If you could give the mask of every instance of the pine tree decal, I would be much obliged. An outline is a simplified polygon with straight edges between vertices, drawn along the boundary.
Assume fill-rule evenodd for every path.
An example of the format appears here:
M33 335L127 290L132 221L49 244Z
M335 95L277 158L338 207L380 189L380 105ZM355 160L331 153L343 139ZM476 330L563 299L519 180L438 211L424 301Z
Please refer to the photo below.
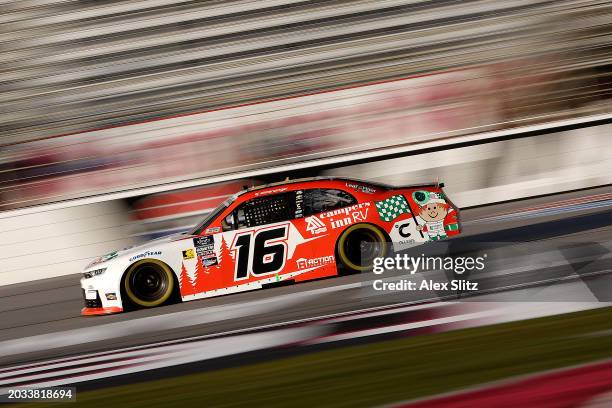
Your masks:
M218 285L220 287L226 287L228 288L236 285L235 278L235 268L234 257L228 246L227 241L222 237L221 243L219 251L219 258L220 270L216 272Z
M206 277L205 275L210 273L207 270L208 268L204 266L202 258L198 255L196 263L195 276L195 292L198 293L205 291L205 285Z
M191 295L195 293L195 289L187 273L187 271L184 262L182 262L182 266L181 271L179 278L180 287L181 293L184 296Z
M234 266L233 257L225 240L223 236L221 236L221 241L219 253L218 260L217 268L221 268L225 271L227 271L230 265L232 272Z

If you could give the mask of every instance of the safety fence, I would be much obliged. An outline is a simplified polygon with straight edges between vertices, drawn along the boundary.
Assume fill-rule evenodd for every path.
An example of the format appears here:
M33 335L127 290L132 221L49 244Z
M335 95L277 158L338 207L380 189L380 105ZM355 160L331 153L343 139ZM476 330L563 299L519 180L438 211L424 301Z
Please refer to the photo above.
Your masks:
M452 1L386 0L311 1L243 0L224 2L168 1L101 2L21 0L3 4L1 42L4 61L0 78L0 210L10 209L194 179L284 163L301 163L307 160L455 136L609 112L611 89L609 2L577 0Z

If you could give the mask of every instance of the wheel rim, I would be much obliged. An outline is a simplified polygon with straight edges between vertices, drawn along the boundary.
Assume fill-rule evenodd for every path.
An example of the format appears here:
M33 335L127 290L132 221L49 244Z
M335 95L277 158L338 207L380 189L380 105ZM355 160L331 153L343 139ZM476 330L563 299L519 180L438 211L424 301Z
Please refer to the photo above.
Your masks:
M134 264L127 273L125 281L125 286L126 292L130 300L138 305L146 307L151 307L160 305L168 299L173 289L173 280L168 267L160 263L148 262L140 265Z
M345 235L341 239L339 250L339 254L342 262L351 269L359 271L371 270L374 258L384 256L386 249L386 244L384 235L376 228L368 225L363 226L354 226L345 231Z

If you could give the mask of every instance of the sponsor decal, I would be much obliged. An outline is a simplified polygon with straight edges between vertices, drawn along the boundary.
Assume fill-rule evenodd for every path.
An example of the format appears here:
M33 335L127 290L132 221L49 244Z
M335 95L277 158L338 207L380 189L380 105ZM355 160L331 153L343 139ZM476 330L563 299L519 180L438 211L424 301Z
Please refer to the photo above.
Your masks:
M423 223L417 227L420 231L425 233L428 237L430 241L435 241L442 240L447 238L447 231L451 231L458 230L458 224L454 223L445 225L444 221L447 215L453 210L441 194L433 192L421 191L413 192L413 197L419 205L418 214ZM420 193L424 193L422 197Z
M162 254L162 251L147 251L145 252L134 256L129 259L130 262L140 259L145 258L152 256L158 256Z
M375 205L380 217L382 221L388 222L393 220L402 214L406 213L410 213L409 205L407 201L403 195L396 195L381 201L375 202Z
M370 205L369 201L351 206L320 214L320 218L329 219L331 228L334 229L341 228L355 223L364 222L367 218Z
M347 181L346 186L355 190L370 194L376 193L376 189L373 188L369 186L358 184L348 182Z
M202 264L206 267L214 266L218 264L218 258L215 256L207 258L202 258Z
M89 264L86 268L87 269L95 265L108 261L117 257L118 255L118 251L114 251L110 253L102 256L96 259Z
M412 197L415 202L420 206L424 205L431 201L432 202L445 202L443 195L439 193L426 191L427 190L419 190L412 193Z
M116 293L106 293L105 295L107 299L107 300L111 301L109 300L117 300L117 298Z
M105 262L112 259L116 258L118 255L118 251L114 251L101 257L101 261L104 262Z
M389 234L395 250L405 249L426 241L427 237L419 230L417 224L413 218L409 218L403 220L397 221L394 225Z
M266 190L258 192L255 193L255 196L260 196L273 194L283 192L287 190L287 187L281 187L283 188L278 188L270 190Z
M342 208L326 212L320 214L320 218L329 218L335 216L343 215L348 216L351 212L362 209L370 207L370 202L365 202Z
M95 300L97 297L97 291L95 290L87 290L85 293L85 298L88 300Z
M295 199L296 197L296 203L295 218L299 218L303 217L303 207L304 209L303 200L303 192L302 190L298 190L297 189Z
M105 268L101 268L93 270L91 270L83 272L83 278L88 279L89 279L96 276L102 275L107 269L106 266Z
M411 236L412 235L411 232L408 232L407 229L410 225L410 221L405 222L407 223L401 223L403 224L396 225L396 227L398 230L398 234L403 238L407 238Z
M193 249L186 249L188 250L183 250L182 253L183 259L186 260L193 259L195 256L195 250Z
M199 257L201 260L202 265L206 267L218 265L219 261L215 253L214 248L214 236L210 235L199 237L193 239L194 244L195 248L195 255Z
M330 255L331 256L326 256L315 258L308 259L306 258L300 258L296 260L296 265L299 270L304 269L321 266L335 262L334 256Z
M215 256L214 249L214 236L210 235L205 235L207 236L203 236L195 238L193 240L197 256L204 258L210 258Z
M327 232L327 228L325 225L317 216L314 215L309 217L305 218L306 224L307 222L306 229L307 231L314 235L321 233Z
M207 228L205 231L205 233L210 234L219 233L221 229L219 228L221 227L214 227L212 228Z

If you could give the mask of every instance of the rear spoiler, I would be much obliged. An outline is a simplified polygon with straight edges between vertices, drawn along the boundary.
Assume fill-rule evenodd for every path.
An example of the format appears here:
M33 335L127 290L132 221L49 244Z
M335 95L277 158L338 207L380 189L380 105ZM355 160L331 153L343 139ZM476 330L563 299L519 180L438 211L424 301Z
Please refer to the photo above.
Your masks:
M393 187L393 189L407 189L420 188L431 187L438 188L442 188L446 185L442 182L436 181L434 182L430 182L414 184L405 185Z

